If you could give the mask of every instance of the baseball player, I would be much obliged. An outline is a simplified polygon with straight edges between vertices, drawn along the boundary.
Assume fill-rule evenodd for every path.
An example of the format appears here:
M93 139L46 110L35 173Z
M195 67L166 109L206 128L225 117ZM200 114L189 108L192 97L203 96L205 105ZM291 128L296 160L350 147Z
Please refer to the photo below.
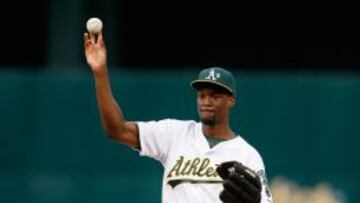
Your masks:
M98 33L97 40L93 34L84 33L84 44L86 60L92 70L95 83L97 101L103 127L108 137L139 151L140 155L152 157L160 162L164 168L162 190L162 202L167 203L265 203L271 203L272 199L267 183L263 161L259 153L239 135L232 131L229 125L229 115L231 108L235 105L236 95L235 81L231 72L219 67L212 67L202 70L196 79L190 83L197 92L197 104L200 121L168 119L156 121L127 121L120 107L113 97L109 80L105 45L102 33Z

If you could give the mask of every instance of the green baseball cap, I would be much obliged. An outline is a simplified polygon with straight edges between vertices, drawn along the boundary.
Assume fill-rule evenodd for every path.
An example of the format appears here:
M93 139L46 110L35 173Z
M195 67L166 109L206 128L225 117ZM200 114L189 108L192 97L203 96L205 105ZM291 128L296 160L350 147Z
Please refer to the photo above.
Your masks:
M229 71L223 68L219 67L211 67L203 70L199 73L198 78L194 80L191 82L191 86L196 89L198 89L202 87L212 86L216 86L224 89L230 93L231 95L235 96L236 92L236 88L235 79L232 73Z

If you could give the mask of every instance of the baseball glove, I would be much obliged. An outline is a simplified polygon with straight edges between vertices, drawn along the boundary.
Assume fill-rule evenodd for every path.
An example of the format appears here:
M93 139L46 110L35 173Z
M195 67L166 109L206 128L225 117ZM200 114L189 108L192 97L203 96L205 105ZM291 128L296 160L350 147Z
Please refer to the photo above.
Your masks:
M260 203L261 199L261 184L260 177L252 170L238 162L234 161L228 161L230 162L225 162L219 165L216 170L220 177L224 180L223 185L224 189L222 191L219 196L221 200L225 203Z

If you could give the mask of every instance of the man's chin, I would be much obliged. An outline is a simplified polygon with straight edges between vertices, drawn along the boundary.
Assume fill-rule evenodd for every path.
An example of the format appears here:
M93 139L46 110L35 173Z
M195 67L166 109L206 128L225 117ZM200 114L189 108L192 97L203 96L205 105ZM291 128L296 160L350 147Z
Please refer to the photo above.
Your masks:
M202 118L201 121L204 125L214 126L216 123L214 118L210 119L206 119Z

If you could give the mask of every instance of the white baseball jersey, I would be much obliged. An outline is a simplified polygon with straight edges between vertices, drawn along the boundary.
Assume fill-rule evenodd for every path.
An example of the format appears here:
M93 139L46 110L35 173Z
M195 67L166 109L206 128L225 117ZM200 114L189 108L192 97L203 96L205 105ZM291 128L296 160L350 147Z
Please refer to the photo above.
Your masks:
M262 199L261 203L268 203L272 202L270 192L268 188L263 161L258 152L243 139L239 136L229 140L224 140L211 148L206 138L202 132L202 124L194 121L183 121L171 119L164 119L166 120L143 122L137 122L139 129L139 137L141 149L139 154L143 156L148 156L160 161L164 168L162 188L162 203L221 203L219 195L223 188L222 184L222 180L216 172L216 166L225 161L237 161L254 170L259 174L262 179Z

